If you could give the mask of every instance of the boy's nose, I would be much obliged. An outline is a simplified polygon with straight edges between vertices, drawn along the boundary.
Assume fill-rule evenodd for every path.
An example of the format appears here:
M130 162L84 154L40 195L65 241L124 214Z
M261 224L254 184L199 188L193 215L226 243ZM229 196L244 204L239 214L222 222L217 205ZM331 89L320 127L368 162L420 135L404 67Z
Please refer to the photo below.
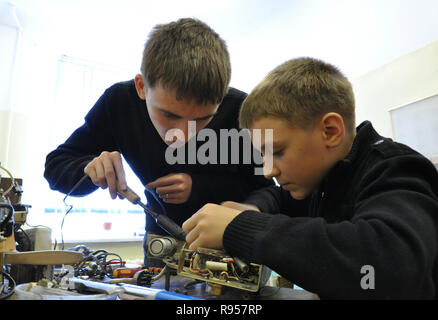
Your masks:
M197 130L196 123L192 123L190 121L188 126L187 122L180 122L180 123L167 131L166 134L166 143L170 144L175 143L177 143L177 145L182 145L192 138L197 135Z
M276 177L280 174L280 170L279 170L272 161L270 165L269 165L267 161L264 161L263 164L263 171L265 178L270 179Z

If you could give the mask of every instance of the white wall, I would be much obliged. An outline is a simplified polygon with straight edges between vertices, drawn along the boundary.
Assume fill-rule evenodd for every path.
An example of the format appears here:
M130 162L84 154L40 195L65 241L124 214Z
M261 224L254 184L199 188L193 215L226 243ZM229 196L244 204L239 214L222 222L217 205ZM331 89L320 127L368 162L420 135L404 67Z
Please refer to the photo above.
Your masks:
M19 53L19 46L20 42L21 28L16 15L16 7L7 3L0 3L0 89L0 162L5 161L8 157L11 126L12 108L14 95L13 93L16 89L15 83L16 77L17 57Z
M411 103L438 93L438 40L424 47L404 56L362 76L357 78L352 81L354 90L356 97L357 113L357 124L364 120L370 120L379 133L385 136L393 138L389 110L390 109Z
M142 49L148 33L155 24L167 22L186 16L198 17L208 23L227 41L232 60L232 85L249 92L272 68L288 59L303 55L317 57L335 64L353 81L358 103L358 119L371 119L382 134L391 136L387 109L424 94L436 78L427 78L428 73L432 77L434 62L423 62L433 59L435 45L406 60L407 70L389 65L379 69L383 65L412 52L438 39L438 0L297 0L281 1L229 0L213 1L189 0L183 2L164 0L157 2L138 0L0 0L0 3L11 2L17 6L17 14L22 26L21 48L17 57L16 86L10 93L12 103L6 111L0 111L0 161L18 177L24 178L25 189L24 198L46 182L42 177L45 158L48 152L57 146L47 141L54 110L54 90L58 57L62 54L103 63L109 63L130 68L134 76L139 67ZM68 137L59 137L60 144ZM7 153L2 151L8 144ZM420 80L428 83L420 85Z

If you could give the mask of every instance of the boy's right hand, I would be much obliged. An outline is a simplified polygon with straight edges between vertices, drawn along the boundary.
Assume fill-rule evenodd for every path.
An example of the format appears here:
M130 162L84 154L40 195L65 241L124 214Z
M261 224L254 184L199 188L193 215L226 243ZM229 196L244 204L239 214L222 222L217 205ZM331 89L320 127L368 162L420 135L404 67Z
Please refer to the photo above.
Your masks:
M216 249L223 249L223 235L227 226L241 211L224 206L208 203L199 210L191 217L182 224L182 228L186 235L186 242L190 245L188 250L196 250L198 247Z
M127 186L124 169L123 168L122 159L120 153L116 151L112 152L103 151L101 155L95 158L84 168L84 172L88 175L94 184L104 189L108 188L111 198L114 199L117 197L117 191L119 187L122 190L126 190Z

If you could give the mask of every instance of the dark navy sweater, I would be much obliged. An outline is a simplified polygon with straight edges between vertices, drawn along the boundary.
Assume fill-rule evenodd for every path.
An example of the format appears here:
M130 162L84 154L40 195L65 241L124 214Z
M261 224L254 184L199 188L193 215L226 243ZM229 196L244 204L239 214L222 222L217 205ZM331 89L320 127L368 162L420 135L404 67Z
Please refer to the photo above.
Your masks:
M221 140L217 139L217 164L209 164L203 165L199 163L170 164L165 160L166 145L155 129L148 114L145 102L138 97L133 80L125 82L118 83L108 88L85 117L85 123L73 133L70 137L47 156L44 175L53 190L68 193L84 174L83 170L90 161L104 151L119 151L144 185L170 173L188 173L192 179L192 192L187 202L182 204L170 204L162 202L154 191L145 191L148 206L155 211L167 215L180 225L206 203L218 203L228 200L242 202L251 191L274 184L262 176L254 175L254 162L246 165L243 160L243 139L240 140L239 148L241 161L236 164L231 164L231 151L228 161L221 161L220 146ZM217 113L206 128L214 130L216 137L220 136L220 129L238 129L238 117L241 104L246 97L245 93L231 87L218 109ZM90 193L98 188L88 179L71 195L82 196ZM157 234L166 234L150 216L146 214L146 231ZM197 141L197 149L205 143ZM187 145L185 154L188 155Z
M438 172L429 160L408 147L378 135L369 122L365 122L358 127L356 139L348 156L334 166L316 190L305 200L294 200L287 191L275 186L268 187L255 192L246 202L256 205L264 213L245 211L236 217L225 230L223 242L225 250L229 253L257 263L264 264L299 286L317 294L322 298L337 299L429 299L438 297L437 231L438 205Z

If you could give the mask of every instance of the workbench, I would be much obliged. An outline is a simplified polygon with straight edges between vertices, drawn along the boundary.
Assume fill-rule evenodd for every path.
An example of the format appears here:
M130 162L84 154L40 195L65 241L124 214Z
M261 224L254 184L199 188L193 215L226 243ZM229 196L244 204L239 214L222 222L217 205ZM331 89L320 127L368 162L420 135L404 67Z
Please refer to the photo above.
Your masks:
M282 287L264 286L257 292L252 292L238 289L226 286L219 286L179 275L176 274L175 270L167 269L164 276L152 282L151 288L156 289L161 289L198 298L209 300L317 300L318 296L304 290ZM78 252L66 251L42 251L38 252L27 252L19 253L12 252L6 253L6 263L27 264L43 259L46 264L53 265L59 264L62 261L67 264L71 264L82 259L82 254ZM144 300L144 298L131 295L121 294L120 298L130 300ZM17 297L13 295L10 299L16 299Z
M151 288L158 289L166 289L167 286L170 291L185 294L189 296L209 300L214 300L218 301L223 300L239 300L246 301L269 300L318 300L318 296L307 291L299 289L285 288L266 286L262 288L256 293L240 290L229 287L223 287L221 294L217 295L209 293L209 285L205 282L197 282L191 279L179 276L171 276L169 284L170 285L166 286L166 279L163 277L152 284ZM120 294L119 297L122 300L145 300L144 298L136 296L124 294ZM16 300L17 298L15 294L8 299L11 300Z
M210 300L318 300L318 296L305 290L281 287L266 286L262 288L256 293L236 289L229 287L222 287L222 293L219 295L209 294L208 284L205 282L196 282L192 279L179 276L171 276L170 278L168 291L182 293L194 297ZM152 284L151 288L162 289L166 289L166 279L163 277Z

